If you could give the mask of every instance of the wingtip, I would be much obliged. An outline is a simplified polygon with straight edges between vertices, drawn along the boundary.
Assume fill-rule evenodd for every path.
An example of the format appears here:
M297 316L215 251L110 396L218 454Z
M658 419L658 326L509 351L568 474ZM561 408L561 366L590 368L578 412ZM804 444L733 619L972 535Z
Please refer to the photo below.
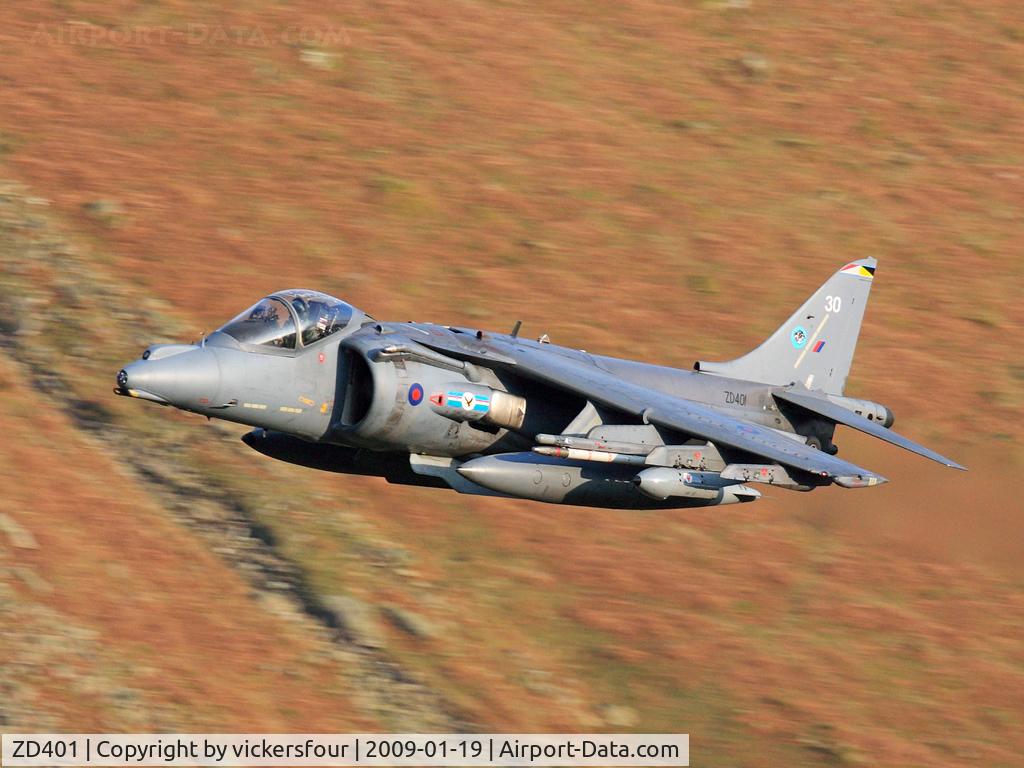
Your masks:
M920 454L946 467L962 471L968 471L966 467L955 461L934 451L929 451Z

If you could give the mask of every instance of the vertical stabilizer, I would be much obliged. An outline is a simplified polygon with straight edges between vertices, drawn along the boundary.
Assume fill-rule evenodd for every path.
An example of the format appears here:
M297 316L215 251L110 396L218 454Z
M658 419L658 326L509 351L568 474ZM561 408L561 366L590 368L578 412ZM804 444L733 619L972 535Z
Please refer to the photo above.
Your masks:
M872 258L864 258L846 264L828 280L781 326L762 344L744 356L728 362L697 362L694 367L701 372L775 385L787 385L798 381L810 389L819 389L829 394L841 395L849 373L877 262Z

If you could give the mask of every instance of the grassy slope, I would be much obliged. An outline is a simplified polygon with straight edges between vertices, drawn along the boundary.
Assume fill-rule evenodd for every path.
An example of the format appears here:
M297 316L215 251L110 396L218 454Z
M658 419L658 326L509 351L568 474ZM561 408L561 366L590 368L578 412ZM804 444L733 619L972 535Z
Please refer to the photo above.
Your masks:
M958 457L971 445L997 443L960 490L936 470L857 440L847 455L868 457L898 482L867 495L788 496L739 512L632 517L385 488L371 481L328 478L263 462L212 436L189 448L191 460L224 481L272 495L285 484L298 495L260 510L285 552L303 563L316 590L411 606L439 627L435 638L415 641L387 629L390 650L479 722L503 728L607 727L608 704L629 705L643 730L690 729L704 764L774 764L784 757L932 764L968 759L1009 764L1022 745L1009 726L1021 712L1020 602L1014 579L959 564L947 545L970 518L989 521L1019 507L990 458L1020 457L1021 369L1008 351L1021 342L1021 143L1021 10L1016 3L989 6L865 3L852 15L821 3L786 3L786 8L549 3L544 9L480 3L352 4L336 16L321 16L310 2L271 12L240 4L219 15L199 3L66 3L5 5L0 74L8 97L0 121L5 164L49 201L95 265L168 301L181 330L212 326L261 293L290 284L323 286L384 317L406 315L501 327L516 316L568 343L687 366L694 356L732 355L762 336L841 260L870 252L882 263L851 390L892 404L905 430ZM75 45L44 40L70 19L140 28L199 23L265 31L272 44ZM323 70L303 63L301 47L278 44L274 25L344 28ZM121 327L122 345L77 370L82 397L104 399L111 370L143 341ZM954 532L925 553L889 520L906 515L925 524L922 503ZM81 206L101 199L117 201L120 213L96 216ZM143 417L118 402L115 417L129 424ZM848 524L869 503L872 525Z
M129 475L88 438L81 436L47 398L26 388L19 371L5 357L0 359L0 416L6 436L0 445L0 480L5 488L0 509L33 535L34 548L18 548L5 536L0 543L0 581L6 617L0 652L5 668L7 724L14 728L95 729L282 729L301 721L320 728L364 725L341 684L343 671L325 650L324 642L291 622L269 601L261 602L240 578L190 534L173 524Z

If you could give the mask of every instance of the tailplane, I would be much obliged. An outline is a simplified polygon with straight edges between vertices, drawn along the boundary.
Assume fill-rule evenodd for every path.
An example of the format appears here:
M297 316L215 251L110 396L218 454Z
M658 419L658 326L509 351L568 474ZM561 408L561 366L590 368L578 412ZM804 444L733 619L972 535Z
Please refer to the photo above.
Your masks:
M695 369L702 372L775 385L785 385L798 382L810 389L818 389L830 394L841 395L849 373L877 262L871 257L847 263L828 280L781 326L762 344L744 356L728 362L696 362Z

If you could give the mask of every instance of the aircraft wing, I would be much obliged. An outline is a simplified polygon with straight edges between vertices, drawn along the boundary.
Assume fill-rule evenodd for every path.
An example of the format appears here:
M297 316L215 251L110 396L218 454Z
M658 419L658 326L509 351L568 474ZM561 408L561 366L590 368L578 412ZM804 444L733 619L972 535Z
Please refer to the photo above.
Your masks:
M818 450L766 427L724 415L706 406L625 381L584 361L528 344L489 339L489 346L506 358L514 359L516 373L583 396L597 403L641 417L651 423L752 454L832 480L845 487L859 487L887 482L884 477Z
M793 404L838 423L848 426L952 468L964 470L962 465L883 426L878 421L871 421L825 398L806 391L798 391L787 387L773 392L776 398Z

